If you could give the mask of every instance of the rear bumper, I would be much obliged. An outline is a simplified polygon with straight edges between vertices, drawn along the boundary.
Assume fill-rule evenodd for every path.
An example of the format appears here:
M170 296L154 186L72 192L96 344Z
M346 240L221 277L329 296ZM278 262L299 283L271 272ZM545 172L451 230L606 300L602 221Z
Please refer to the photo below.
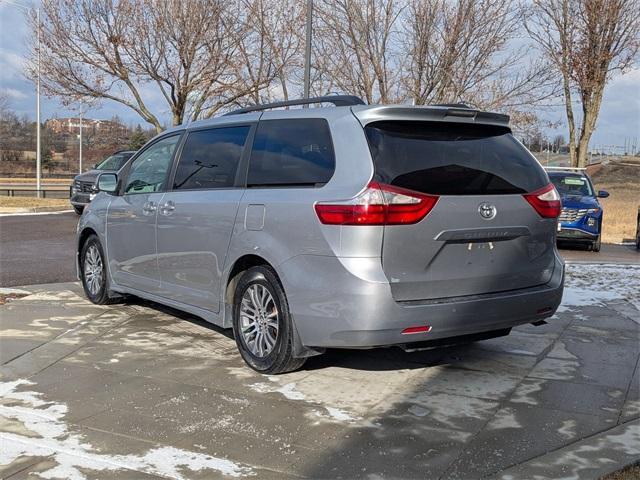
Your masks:
M280 265L279 270L298 332L303 345L310 347L334 347L364 348L392 345L401 345L504 329L544 319L552 315L562 300L564 276L564 264L556 253L556 264L551 280L542 286L505 292L421 302L397 302L392 298L390 286L383 273L380 258L341 258L306 255L297 256ZM408 335L401 333L404 328L424 325L431 326L430 332Z

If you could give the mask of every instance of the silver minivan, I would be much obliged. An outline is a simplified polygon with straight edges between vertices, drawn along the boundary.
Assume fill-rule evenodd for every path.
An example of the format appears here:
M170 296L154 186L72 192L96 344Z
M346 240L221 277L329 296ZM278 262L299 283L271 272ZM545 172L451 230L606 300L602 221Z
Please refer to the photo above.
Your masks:
M561 200L542 167L511 133L508 116L479 111L463 105L425 106L365 105L355 96L330 96L253 107L165 131L142 148L119 173L102 173L96 182L99 193L81 217L78 227L77 268L88 299L101 305L131 294L182 310L233 331L241 355L249 366L262 373L283 373L300 367L306 358L330 348L368 348L393 345L413 349L460 343L508 334L513 326L529 323L540 324L557 310L563 293L564 265L556 249L556 232ZM274 109L305 104L333 103L335 107Z

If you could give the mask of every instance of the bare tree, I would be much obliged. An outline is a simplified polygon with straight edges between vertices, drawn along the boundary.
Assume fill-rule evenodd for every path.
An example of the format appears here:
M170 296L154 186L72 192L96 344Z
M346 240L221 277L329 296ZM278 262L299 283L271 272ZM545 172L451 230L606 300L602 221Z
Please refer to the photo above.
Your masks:
M553 148L556 153L560 151L560 148L564 146L566 142L564 135L560 134L558 134L554 136L552 144L553 144Z
M236 19L241 31L236 34L237 42L236 63L232 66L235 70L235 90L239 93L233 102L242 105L263 103L279 99L288 99L294 72L302 67L302 34L304 30L304 9L300 0L242 0ZM208 114L215 113L213 109Z
M518 109L540 101L550 95L550 78L540 60L527 58L528 53L525 46L518 48L512 44L520 31L520 10L513 0L459 0L455 2L444 0L412 0L403 18L404 29L402 39L407 75L403 78L409 98L416 104L468 101L485 108Z
M635 62L640 44L640 2L636 0L535 0L527 22L527 28L531 36L540 46L555 68L561 79L569 133L569 152L573 166L586 166L589 142L594 130L599 113L605 87L613 72L626 70ZM575 92L582 107L579 128L574 113L573 98Z
M305 27L306 3L300 0L244 0L246 4L246 10L252 18L250 22L256 41L260 43L260 50L267 61L261 58L261 65L268 64L270 70L264 77L263 82L252 82L257 85L268 84L268 88L255 88L251 100L255 103L268 102L278 100L288 100L290 96L290 89L303 86L296 81L296 73L303 69L303 44ZM247 67L251 64L246 61Z
M132 40L127 46L127 52L132 62L133 70L142 80L148 79L155 84L171 109L172 123L176 125L183 122L188 111L196 119L202 114L202 104L211 97L218 97L222 103L225 99L220 97L220 90L233 80L228 71L232 56L236 52L235 37L230 12L221 1L184 2L179 0L146 0L136 1L130 0L134 11Z
M335 91L358 94L370 103L410 102L420 105L429 103L468 101L479 107L506 111L516 118L527 119L526 111L554 94L553 78L546 63L530 55L530 51L521 40L521 10L516 0L411 0L404 2L393 0L319 0L317 4L315 19L315 83L312 87L317 94Z
M394 0L322 0L317 2L315 37L316 47L316 68L322 72L321 77L330 77L330 84L345 92L360 95L369 103L389 103L398 97L396 80L400 72L395 63L394 44L393 38L397 20L401 10Z
M247 76L241 61L263 54L252 50L261 44L243 42L253 25L243 21L252 17L243 10L244 3L215 0L183 1L177 0L42 0L41 5L42 13L41 34L42 40L41 63L43 86L48 94L58 96L69 103L85 98L116 101L134 110L158 131L163 128L159 115L149 107L149 98L159 93L168 106L173 124L210 115L246 95L262 88L268 83L262 73L255 78ZM36 19L32 18L33 26L37 28Z

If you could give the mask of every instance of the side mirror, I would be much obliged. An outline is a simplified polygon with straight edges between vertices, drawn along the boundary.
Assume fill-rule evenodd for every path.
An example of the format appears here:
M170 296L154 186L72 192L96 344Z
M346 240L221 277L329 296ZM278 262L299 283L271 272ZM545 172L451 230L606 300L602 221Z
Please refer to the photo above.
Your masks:
M606 191L602 190L599 190L597 196L599 198L605 198L609 197L610 194Z
M117 175L114 173L103 173L98 176L95 186L95 190L98 192L105 192L110 194L114 194L117 190L118 183L117 179Z

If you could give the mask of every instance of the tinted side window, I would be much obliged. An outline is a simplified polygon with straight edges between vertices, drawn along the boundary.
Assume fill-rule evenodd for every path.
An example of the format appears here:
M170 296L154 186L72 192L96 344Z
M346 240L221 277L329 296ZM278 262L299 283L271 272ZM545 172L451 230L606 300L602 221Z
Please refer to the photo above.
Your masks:
M327 183L335 171L335 159L328 125L325 119L294 119L290 120L267 120L259 122L252 149L247 182L248 186L312 186Z
M431 122L386 121L369 124L365 129L375 167L375 180L429 194L449 195L521 194L539 189L549 182L543 169L527 150L515 140L508 128L485 125Z
M201 130L189 133L184 145L176 171L173 188L179 190L224 188L233 186L238 166L250 126L238 126Z
M172 161L174 151L181 135L174 135L162 139L145 149L133 162L130 167L124 192L126 194L148 193L157 192L163 190L168 171Z

